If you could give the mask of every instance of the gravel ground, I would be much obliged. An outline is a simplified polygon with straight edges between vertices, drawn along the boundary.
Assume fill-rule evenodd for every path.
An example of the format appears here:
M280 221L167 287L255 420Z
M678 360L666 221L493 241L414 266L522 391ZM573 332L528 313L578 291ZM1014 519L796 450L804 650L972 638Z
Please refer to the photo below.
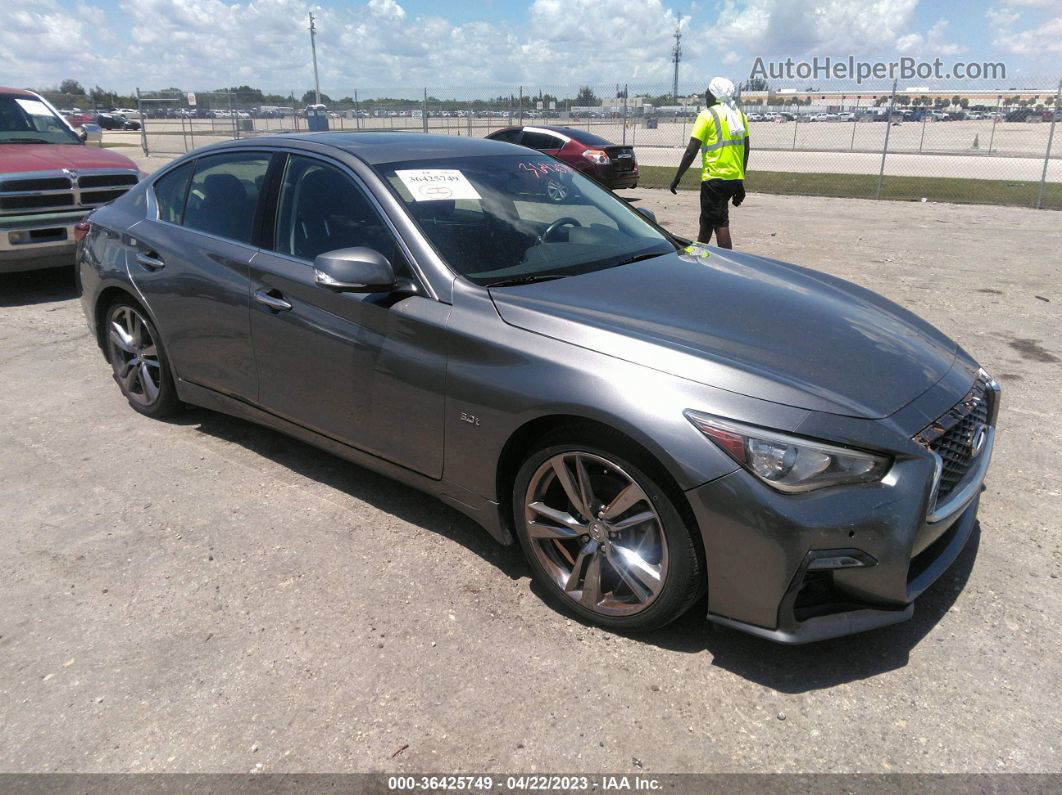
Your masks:
M808 647L786 648L704 625L702 605L667 630L634 639L592 629L543 604L516 549L501 548L468 520L434 500L268 430L198 409L169 424L143 418L126 407L87 331L68 274L51 272L0 277L0 506L0 772L552 771L556 772L887 771L1060 772L1060 547L1059 417L1062 281L1058 268L1059 214L1027 210L753 195L731 216L738 247L812 266L857 281L914 309L965 345L1004 385L997 455L981 502L980 531L954 567L920 600L911 623ZM696 227L695 195L636 190L633 194L672 228L689 233Z

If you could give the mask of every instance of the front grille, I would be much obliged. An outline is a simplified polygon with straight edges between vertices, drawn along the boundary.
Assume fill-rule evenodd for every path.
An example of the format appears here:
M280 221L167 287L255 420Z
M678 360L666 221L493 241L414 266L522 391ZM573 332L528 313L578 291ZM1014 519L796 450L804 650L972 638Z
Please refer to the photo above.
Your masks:
M27 179L8 179L0 182L0 192L60 190L70 189L70 179L64 176L62 177Z
M130 187L138 182L138 178L135 174L128 173L124 174L87 175L79 177L78 182L82 190L93 188L109 188L119 186L125 186Z
M937 504L943 503L965 478L975 459L973 445L976 437L987 424L990 416L990 394L986 382L980 376L964 399L917 436L915 441L919 441L941 457L942 467L937 494Z
M120 188L107 190L81 191L81 206L86 207L96 207L114 200L125 193L128 189L126 186Z
M59 172L32 177L16 177L0 180L0 215L22 214L80 209L93 209L116 199L138 182L138 175L129 171L121 171L112 173L68 174Z
M0 211L9 213L43 211L55 209L65 209L74 207L74 196L72 190L68 189L64 192L41 195L28 195L6 196L0 193Z

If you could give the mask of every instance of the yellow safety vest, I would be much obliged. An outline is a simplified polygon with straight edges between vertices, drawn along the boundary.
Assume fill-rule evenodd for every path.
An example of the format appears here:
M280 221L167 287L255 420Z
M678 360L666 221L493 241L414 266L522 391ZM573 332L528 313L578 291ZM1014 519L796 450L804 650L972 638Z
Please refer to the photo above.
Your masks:
M736 130L730 130L726 120L713 105L700 112L690 135L701 142L702 164L702 182L711 179L734 180L745 180L744 163L744 148L748 134L748 119L742 111L738 111L743 126Z

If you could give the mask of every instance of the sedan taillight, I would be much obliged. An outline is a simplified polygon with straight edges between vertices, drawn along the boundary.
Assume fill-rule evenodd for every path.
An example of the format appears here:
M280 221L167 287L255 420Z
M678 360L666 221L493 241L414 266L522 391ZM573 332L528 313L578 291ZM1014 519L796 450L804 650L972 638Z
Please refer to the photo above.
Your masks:
M74 237L76 242L81 243L88 234L91 228L91 224L87 220L83 220L74 225Z
M588 149L583 152L582 156L597 165L608 165L610 161L608 154L604 151L599 149Z

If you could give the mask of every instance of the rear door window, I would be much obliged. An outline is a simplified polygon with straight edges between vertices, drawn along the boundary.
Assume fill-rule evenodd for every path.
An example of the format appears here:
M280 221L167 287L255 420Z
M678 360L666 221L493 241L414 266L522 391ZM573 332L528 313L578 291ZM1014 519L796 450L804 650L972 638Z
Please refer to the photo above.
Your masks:
M270 160L269 154L250 152L234 152L203 157L198 160L184 210L183 225L192 229L247 244L252 242L256 209Z
M182 223L188 188L195 166L195 162L191 161L176 168L156 180L153 186L157 203L159 220L178 225Z

